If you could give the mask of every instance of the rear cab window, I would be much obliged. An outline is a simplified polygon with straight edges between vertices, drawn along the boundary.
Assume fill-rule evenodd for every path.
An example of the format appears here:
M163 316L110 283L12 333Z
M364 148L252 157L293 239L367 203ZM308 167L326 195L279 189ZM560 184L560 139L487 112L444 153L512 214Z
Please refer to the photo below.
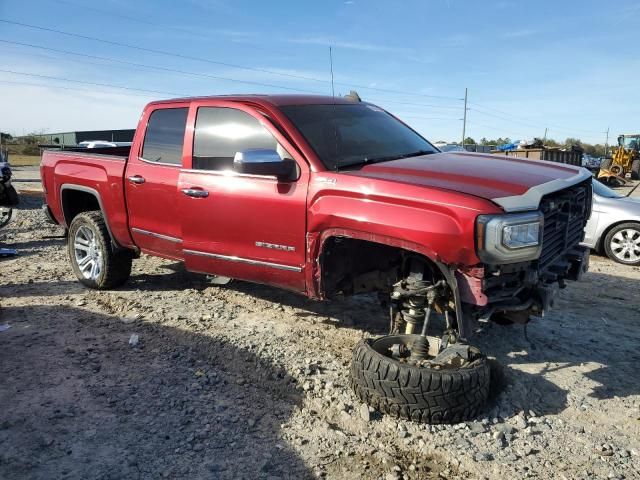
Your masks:
M147 124L141 156L143 160L153 163L175 165L181 165L187 117L188 113L188 108L184 107L182 108L163 108L153 111L150 116Z

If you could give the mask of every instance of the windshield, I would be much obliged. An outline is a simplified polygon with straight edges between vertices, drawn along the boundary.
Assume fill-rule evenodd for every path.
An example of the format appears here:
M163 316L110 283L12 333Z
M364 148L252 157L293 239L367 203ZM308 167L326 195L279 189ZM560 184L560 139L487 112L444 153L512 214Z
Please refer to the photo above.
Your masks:
M403 158L438 152L431 144L411 129L378 107L366 104L345 104L323 105L302 105L282 106L281 110L299 130L327 168L331 169Z
M623 141L623 145L625 149L639 150L640 148L640 136L634 136L636 135L632 136L624 136Z
M598 195L602 197L611 198L622 198L623 196L598 181L593 181L592 186L593 184L593 192Z

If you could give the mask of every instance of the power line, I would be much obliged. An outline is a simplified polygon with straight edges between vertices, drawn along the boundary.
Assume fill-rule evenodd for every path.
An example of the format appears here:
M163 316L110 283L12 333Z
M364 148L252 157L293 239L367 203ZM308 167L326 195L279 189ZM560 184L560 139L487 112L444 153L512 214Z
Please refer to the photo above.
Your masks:
M11 44L48 51L87 58L113 62L131 66L169 72L192 76L196 76L200 77L233 82L287 90L306 93L320 93L320 92L288 87L265 83L219 76L170 68L127 61L109 57L87 54L37 45L0 39L1 43Z
M16 71L10 70L0 69L0 72L24 76L55 80L89 85L100 86L131 91L165 94L175 96L186 96L186 94L158 90L142 89L132 87L128 87L111 84L94 82L90 82L60 77Z
M395 114L396 117L403 118L425 119L430 120L447 120L454 121L458 122L463 120L459 118L447 117L433 117L427 116L413 115L409 115Z
M325 82L325 80L304 76L282 72L278 72L264 69L239 65L198 57L149 48L100 38L96 37L38 26L4 19L0 19L0 22L37 30L88 40L99 42L110 45L138 50L150 53L176 57L190 60L204 62L217 65L256 72L265 73L287 77L301 79L310 81Z
M557 125L551 123L545 122L545 124L538 124L534 126L538 127L545 128L549 125L555 129L573 133L580 132L594 134L601 134L605 132L591 130L579 129L565 129L564 127ZM517 119L522 119L523 117L516 116L507 112L491 107L481 105L477 103L473 102L468 102L477 107L481 107L481 110L475 110L478 111L486 110L495 112L500 113L509 117Z
M110 57L88 54L66 50L59 49L28 43L0 39L0 43L47 51L84 58L112 62L127 66L163 71L185 75L246 84L306 93L322 94L322 92L300 89L265 83L219 76L196 72L133 62ZM385 103L412 106L421 108L456 109L460 107L410 102L406 102L381 98L377 99L373 98L373 102ZM95 65L103 65L96 62Z
M258 82L246 80L241 80L229 77L225 77L190 71L139 63L123 60L117 58L81 53L68 50L58 49L30 43L18 42L2 39L0 39L0 43L59 53L64 55L68 55L117 63L124 65L174 73L185 75L233 82L287 90L305 93L321 94L321 92ZM460 107L410 102L406 102L394 100L382 99L377 100L373 99L374 102L386 103L413 106L422 108L457 109Z
M411 102L407 102L391 100L383 99L377 100L373 99L374 102L388 103L411 106L422 107L432 108L447 109L459 110L460 106L449 106L429 104Z
M288 73L224 62L210 59L149 48L101 38L34 25L0 18L0 22L21 27L78 38L85 40L89 40L120 47L156 54L180 58L188 60L202 62L243 70L263 73L302 80L317 82L327 84L332 83L328 80ZM336 82L336 85L370 90L374 91L419 97L443 99L460 101L460 98L449 96L432 95L419 93L414 93L350 83Z
M125 92L112 92L101 90L90 89L75 87L38 83L18 81L13 81L1 79L0 83L5 84L23 86L29 86L53 89L57 89L74 91L78 91L90 93L103 93L114 94L139 97L142 96L147 96L153 98L156 96L150 95L137 93L137 94Z
M469 110L474 111L480 114L492 117L511 122L519 123L519 124L527 126L531 128L546 128L543 124L536 124L525 121L520 120L513 118L513 119L498 115L475 108L469 108ZM580 134L576 129L572 130L559 127L555 127L554 129L567 134L573 135L580 136ZM600 131L595 133L601 133Z
M489 129L497 133L502 132L502 134L507 135L511 139L522 139L528 137L520 133L515 135L511 132L506 131L502 128L494 125L489 125L481 123L475 121L467 120L467 122L473 124L471 125L480 126ZM596 144L601 142L588 142ZM587 139L591 139L591 137L586 137Z

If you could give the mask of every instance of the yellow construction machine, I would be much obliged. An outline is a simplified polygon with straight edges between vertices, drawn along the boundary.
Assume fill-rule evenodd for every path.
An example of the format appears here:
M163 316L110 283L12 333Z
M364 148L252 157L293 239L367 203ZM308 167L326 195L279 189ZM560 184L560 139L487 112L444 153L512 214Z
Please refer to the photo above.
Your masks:
M620 179L624 182L627 174L630 174L631 178L635 180L640 179L640 134L623 134L618 137L618 147L614 152L612 158L607 158L602 163L598 175L598 179L609 181L613 181Z

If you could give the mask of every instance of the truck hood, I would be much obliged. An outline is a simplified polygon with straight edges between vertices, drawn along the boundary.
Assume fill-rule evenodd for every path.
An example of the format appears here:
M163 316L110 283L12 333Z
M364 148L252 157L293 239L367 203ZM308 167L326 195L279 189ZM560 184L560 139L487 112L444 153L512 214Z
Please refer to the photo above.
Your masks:
M507 156L452 152L426 155L368 165L359 170L347 173L352 175L455 191L487 199L499 205L507 212L537 209L542 196L578 183L590 177L591 173L583 168L549 162Z

